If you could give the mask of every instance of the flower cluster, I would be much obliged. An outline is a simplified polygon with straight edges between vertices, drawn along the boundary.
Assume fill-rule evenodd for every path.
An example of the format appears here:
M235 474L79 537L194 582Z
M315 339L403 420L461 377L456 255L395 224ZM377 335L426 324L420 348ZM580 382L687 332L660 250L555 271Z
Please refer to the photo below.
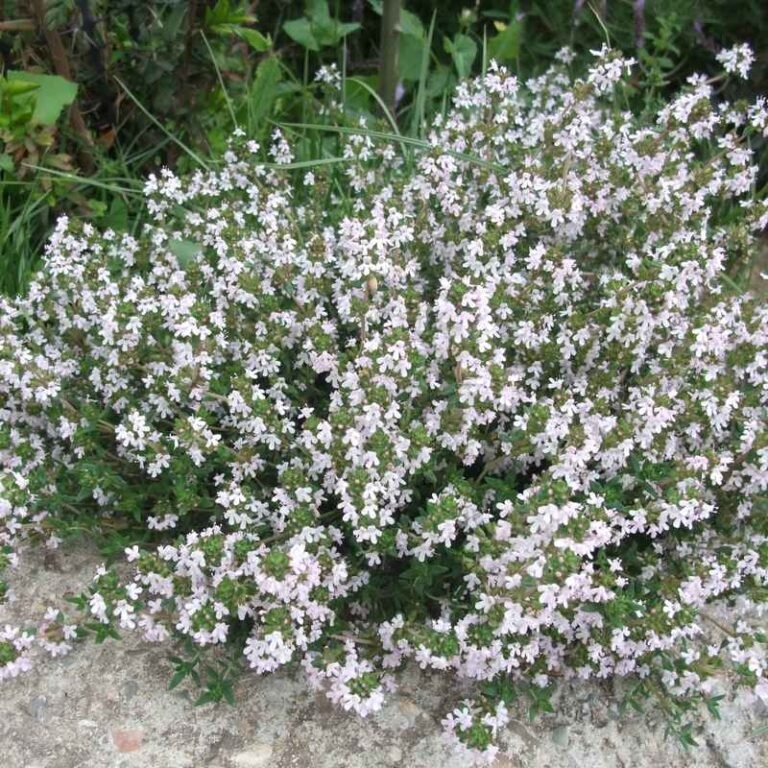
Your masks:
M741 44L730 48L721 50L717 55L717 60L722 64L724 69L727 73L734 74L743 79L747 79L751 68L755 61L755 55L751 48L748 44Z
M25 297L0 305L0 536L10 558L19 539L36 532L58 541L73 517L140 533L126 551L132 579L101 570L81 608L98 631L132 627L154 642L181 635L202 646L220 645L245 631L244 658L260 674L297 661L334 702L365 715L377 709L407 662L476 682L479 694L446 716L445 727L467 746L491 756L517 689L537 700L557 679L629 676L678 700L702 701L724 664L759 695L767 693L765 638L743 620L723 634L709 604L738 598L741 607L759 613L768 592L768 308L731 290L728 272L747 258L768 221L768 206L755 197L750 137L768 133L765 105L717 104L709 82L698 76L649 123L624 109L630 63L604 49L585 78L571 79L564 64L524 84L493 65L483 79L460 86L451 112L435 123L425 149L414 156L362 128L342 143L340 162L296 175L285 138L266 150L238 140L220 168L181 179L166 171L146 183L152 224L137 238L62 219L47 247L46 266ZM0 664L15 675L31 640L9 628L0 638ZM79 631L64 614L51 611L42 637L58 651Z

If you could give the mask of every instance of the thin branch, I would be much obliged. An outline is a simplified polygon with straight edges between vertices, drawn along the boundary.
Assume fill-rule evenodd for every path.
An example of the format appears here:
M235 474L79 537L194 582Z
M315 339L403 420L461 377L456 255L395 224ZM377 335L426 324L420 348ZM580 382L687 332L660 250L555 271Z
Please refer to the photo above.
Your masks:
M0 21L0 32L21 32L34 31L36 27L34 19L28 18L23 19Z

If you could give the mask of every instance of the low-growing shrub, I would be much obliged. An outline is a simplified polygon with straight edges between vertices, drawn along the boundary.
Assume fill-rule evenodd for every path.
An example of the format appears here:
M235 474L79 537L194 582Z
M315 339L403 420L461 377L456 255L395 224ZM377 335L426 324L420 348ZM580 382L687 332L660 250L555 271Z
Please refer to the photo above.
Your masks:
M417 149L367 130L344 138L341 162L295 168L288 143L278 135L267 155L239 136L219 169L180 179L168 171L146 183L153 223L137 239L62 219L48 246L44 269L24 299L3 300L0 321L0 445L4 558L13 561L19 540L37 532L55 543L77 527L118 530L135 576L126 580L104 567L77 603L83 615L52 607L34 634L8 626L0 642L4 676L27 669L37 644L59 654L76 638L137 628L149 641L184 636L192 647L240 643L245 661L260 674L297 662L334 702L365 715L378 709L406 662L476 682L477 695L448 713L444 725L465 745L490 757L514 699L522 693L540 710L558 679L633 676L636 698L658 695L685 741L682 713L711 697L713 675L725 669L766 699L765 637L742 620L727 627L706 605L727 599L755 613L765 604L768 557L767 308L734 290L727 271L751 256L768 210L755 194L750 140L767 132L768 105L716 103L713 80L698 77L647 125L622 108L631 63L604 49L585 79L570 80L565 63L525 85L495 66L480 80L459 87L453 111L435 125L427 145ZM750 52L743 48L722 62L739 73Z

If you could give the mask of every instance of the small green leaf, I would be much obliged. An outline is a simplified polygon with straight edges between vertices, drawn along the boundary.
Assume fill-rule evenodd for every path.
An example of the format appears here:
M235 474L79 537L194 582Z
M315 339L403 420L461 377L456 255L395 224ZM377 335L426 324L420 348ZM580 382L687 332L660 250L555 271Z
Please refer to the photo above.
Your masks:
M336 26L336 30L338 38L342 38L361 28L360 24L356 22L347 22L345 23L338 23Z
M467 78L471 72L472 65L477 55L478 48L476 42L469 35L457 34L453 40L445 38L444 45L446 52L450 53L457 72L460 78Z
M232 32L249 44L250 47L257 52L265 52L271 48L271 40L269 36L264 35L255 29L251 29L239 26L232 27Z
M678 733L679 741L686 750L692 747L698 746L699 742L694 737L692 733L692 726L687 724L680 729Z
M714 718L719 720L721 716L720 714L719 705L720 701L724 698L724 695L717 695L711 697L706 700L707 709Z
M222 33L222 28L251 23L255 21L254 17L243 13L236 8L232 8L229 0L217 0L216 4L211 8L207 8L205 14L205 25L213 31L217 33Z
M184 680L188 673L185 669L181 669L174 674L171 679L168 686L168 690L173 690Z
M109 207L109 210L102 215L100 224L117 231L125 231L128 227L128 208L122 199L118 197L114 197Z
M2 89L4 93L12 97L28 94L39 89L39 84L34 83L21 80L8 80L2 83Z
M170 251L176 256L180 267L187 268L200 253L201 249L200 245L192 241L184 240L170 240L168 246Z
M5 153L0 153L0 170L8 172L12 172L14 169L14 165L13 160L9 154Z
M316 52L320 50L320 46L313 33L312 26L309 19L303 17L298 19L288 21L283 24L283 29L288 36L300 45L308 50Z
M217 699L213 691L209 690L202 693L194 703L195 706L201 706L208 703L213 703L217 701Z

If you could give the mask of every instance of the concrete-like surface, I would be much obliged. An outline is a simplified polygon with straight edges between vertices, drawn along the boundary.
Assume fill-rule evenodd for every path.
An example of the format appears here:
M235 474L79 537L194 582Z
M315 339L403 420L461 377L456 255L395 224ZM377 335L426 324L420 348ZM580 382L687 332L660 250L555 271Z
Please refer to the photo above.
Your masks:
M337 711L323 696L310 691L300 675L282 674L265 678L245 674L237 686L238 705L193 706L187 690L167 691L170 674L169 648L146 644L129 635L123 641L80 647L63 660L45 660L25 676L0 684L0 768L427 768L463 768L472 762L453 752L441 737L440 717L462 694L449 681L412 670L402 679L400 692L376 715L365 720ZM761 705L731 695L722 703L722 720L703 719L697 738L702 746L685 753L673 740L665 740L663 724L650 717L618 714L616 699L608 688L577 686L560 692L558 713L534 721L516 720L505 735L505 750L496 762L498 768L768 768L768 711ZM0 624L24 615L41 615L49 604L60 604L64 590L78 591L86 583L99 559L91 552L67 549L55 553L27 552L21 570L11 578L17 601L0 609Z

